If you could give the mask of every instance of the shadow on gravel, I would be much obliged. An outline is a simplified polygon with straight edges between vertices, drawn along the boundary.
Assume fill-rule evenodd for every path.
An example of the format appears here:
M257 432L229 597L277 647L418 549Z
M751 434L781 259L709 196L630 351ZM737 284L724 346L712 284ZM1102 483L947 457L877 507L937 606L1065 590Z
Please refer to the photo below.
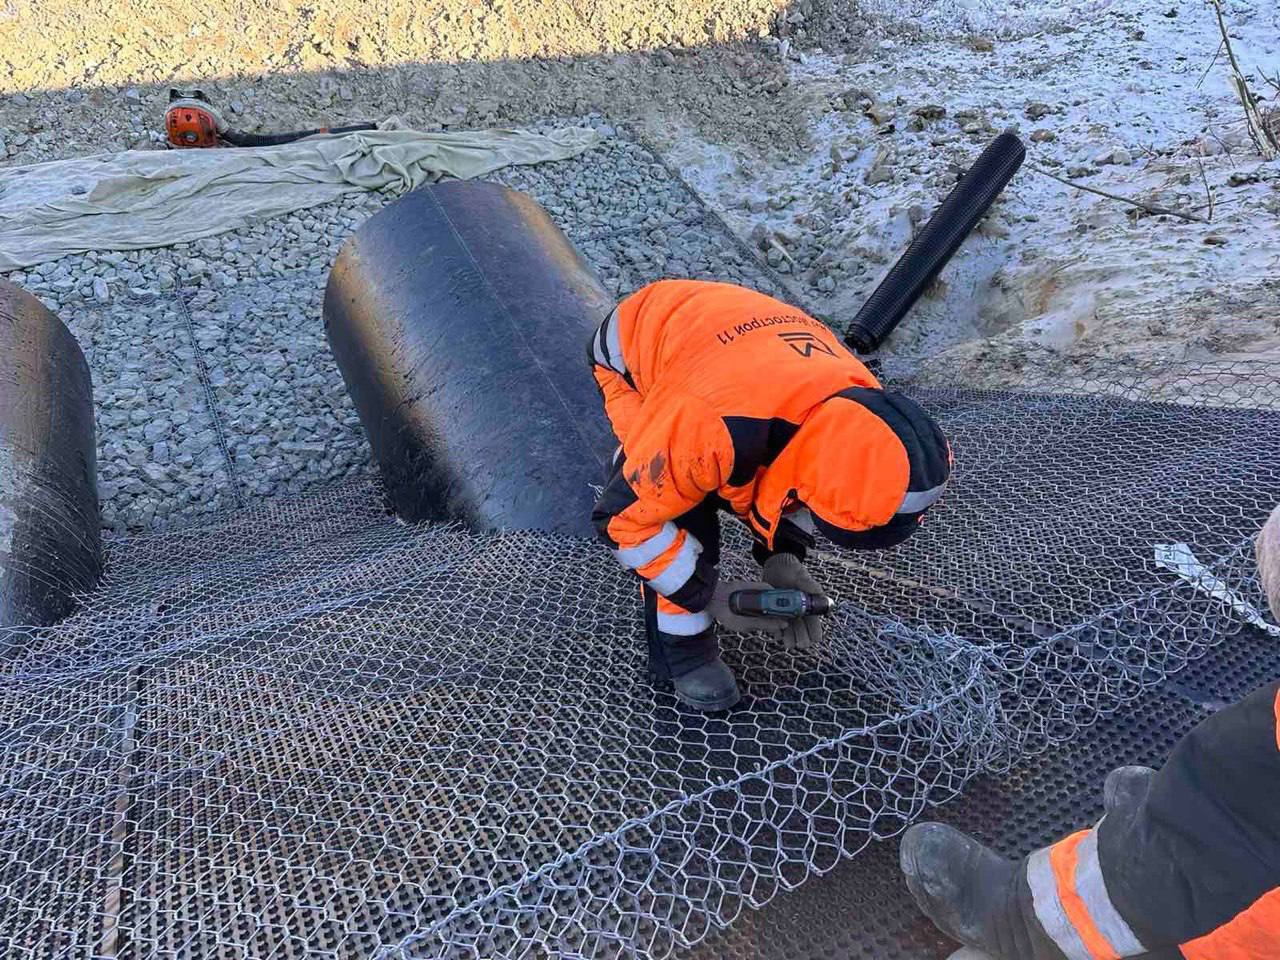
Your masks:
M298 129L398 116L409 125L426 130L503 126L593 113L643 126L650 137L665 141L693 129L705 139L756 154L794 151L805 140L804 105L791 89L783 57L813 43L817 21L825 38L857 43L859 20L840 10L842 0L800 0L782 5L771 0L711 4L699 30L629 29L625 24L662 16L660 9L640 15L638 5L614 4L566 16L563 45L591 51L558 57L542 52L560 43L561 34L524 36L525 26L510 16L505 27L517 35L485 34L496 26L471 27L440 5L428 30L417 24L418 42L396 42L384 17L359 26L364 33L314 25L275 59L306 66L282 69L255 65L201 72L201 64L226 62L237 48L252 50L235 27L192 29L191 39L179 44L159 29L142 28L170 60L143 82L95 83L96 75L129 72L110 63L132 55L122 43L114 40L111 54L74 76L77 50L62 51L59 63L39 72L44 76L63 74L69 82L23 83L21 71L0 82L0 162L25 163L57 157L155 146L170 87L203 89L222 111L229 126L249 131ZM453 57L423 55L450 48L449 32L473 29L474 46L456 43ZM0 29L0 51L23 47L21 20L17 34ZM379 65L369 65L368 34L373 48L397 51ZM552 5L534 4L538 30L546 31ZM540 51L532 55L494 57L488 51L505 48ZM133 33L127 25L112 25L112 32L127 37ZM679 12L680 23L692 20L685 3Z

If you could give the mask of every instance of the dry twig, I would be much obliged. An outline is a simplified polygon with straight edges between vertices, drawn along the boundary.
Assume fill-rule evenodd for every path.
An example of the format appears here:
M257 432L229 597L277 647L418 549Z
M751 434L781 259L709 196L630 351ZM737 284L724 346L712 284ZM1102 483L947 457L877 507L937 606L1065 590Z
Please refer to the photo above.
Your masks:
M1110 193L1057 175L1035 165L1027 164L1030 169L1065 185L1109 199L1131 205L1154 215L1167 215L1190 222L1210 222L1204 217L1197 214Z
M790 264L793 269L798 269L798 265L787 250L776 238L771 232L767 238L771 247L777 249L782 257Z
M1195 88L1198 89L1202 86L1204 81L1218 61L1223 49L1223 44L1221 40L1213 57L1198 81Z
M1209 184L1203 162L1199 157L1196 157L1202 181L1205 188L1208 202L1206 218L1208 222L1212 221L1215 208L1215 199L1211 188Z
M1208 0L1215 10L1222 38L1222 44L1227 54L1232 72L1232 82L1244 110L1246 123L1251 137L1265 159L1272 160L1280 156L1280 144L1266 124L1248 87L1247 82L1232 49L1229 37L1221 0Z

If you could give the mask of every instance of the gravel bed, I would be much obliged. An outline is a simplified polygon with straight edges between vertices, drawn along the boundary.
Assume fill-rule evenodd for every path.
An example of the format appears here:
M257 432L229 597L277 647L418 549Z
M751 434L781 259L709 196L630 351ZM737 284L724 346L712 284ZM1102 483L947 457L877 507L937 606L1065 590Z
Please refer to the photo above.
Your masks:
M209 381L224 422L230 457L243 494L249 498L293 494L372 472L369 454L356 412L326 344L320 312L326 274L301 272L276 279L241 285L221 293L202 288L189 301L197 345L207 359Z
M375 195L358 195L215 237L164 249L75 255L5 276L39 296L76 334L91 368L97 416L99 483L104 529L119 534L165 530L261 497L297 493L371 471L370 456L340 377L324 343L319 308L328 269L346 237L388 198Z
M789 295L770 278L756 261L750 259L723 233L719 223L711 218L705 218L693 224L658 227L638 233L599 238L578 244L579 249L600 274L611 293L623 293L665 277L682 277L738 283L787 300Z
M645 284L666 277L690 277L742 283L784 298L789 294L753 257L746 255L718 220L708 214L696 194L670 171L650 149L597 119L596 126L610 136L600 147L572 159L528 167L514 167L495 173L491 179L531 195L543 206L599 274L604 285L614 295L623 295Z
M596 235L663 226L698 215L697 199L642 144L615 136L585 154L566 160L498 171L489 178L533 196L575 243ZM599 124L607 133L613 128Z
M79 300L55 310L77 337L89 363L93 380L98 442L98 479L104 527L117 532L164 529L175 516L196 517L236 506L226 458L220 445L214 414L200 377L181 302L175 295L148 300L122 299L105 306Z
M94 377L104 527L118 534L163 530L260 498L295 495L375 472L360 424L324 338L320 307L328 269L346 237L391 198L367 193L215 237L166 249L69 257L6 277L34 292L70 326L85 350ZM620 295L666 275L740 282L786 298L787 294L645 146L617 134L597 149L570 160L500 171L493 179L533 195L567 233L613 294Z

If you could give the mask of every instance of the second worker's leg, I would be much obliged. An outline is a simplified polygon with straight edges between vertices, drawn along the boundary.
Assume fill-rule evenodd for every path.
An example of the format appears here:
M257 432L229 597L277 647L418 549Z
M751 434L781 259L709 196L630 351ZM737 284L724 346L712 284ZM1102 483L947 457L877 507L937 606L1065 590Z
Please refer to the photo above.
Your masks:
M901 862L908 886L923 911L947 934L1000 960L1091 960L1141 957L1150 960L1257 960L1280 957L1280 750L1280 684L1271 683L1201 722L1181 740L1159 772L1133 766L1112 771L1104 787L1105 816L1093 829L1082 830L1019 861L1006 860L959 832L940 824L920 824L907 831L901 844Z

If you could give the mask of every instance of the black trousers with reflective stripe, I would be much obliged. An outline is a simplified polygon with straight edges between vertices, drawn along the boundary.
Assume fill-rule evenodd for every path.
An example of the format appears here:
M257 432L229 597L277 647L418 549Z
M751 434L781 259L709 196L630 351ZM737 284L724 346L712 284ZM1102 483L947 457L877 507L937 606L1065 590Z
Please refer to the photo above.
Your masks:
M718 565L720 554L720 539L721 533L719 511L724 502L717 496L711 496L686 513L675 519L674 524L696 538L702 546L701 558L713 567ZM642 589L644 604L646 633L651 649L654 643L661 640L662 635L657 626L657 593L646 585Z
M1110 899L1154 957L1181 956L1175 946L1199 939L1223 926L1280 884L1280 749L1277 742L1276 698L1280 683L1270 683L1198 724L1175 748L1164 765L1151 780L1147 794L1126 808L1109 811L1098 831L1098 855ZM1276 929L1277 950L1280 954L1280 929Z

